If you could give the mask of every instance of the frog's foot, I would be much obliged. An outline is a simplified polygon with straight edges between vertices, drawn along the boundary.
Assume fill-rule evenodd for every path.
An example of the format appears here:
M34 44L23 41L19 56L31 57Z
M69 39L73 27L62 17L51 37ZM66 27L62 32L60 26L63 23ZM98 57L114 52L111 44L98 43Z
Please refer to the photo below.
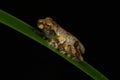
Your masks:
M76 61L80 62L84 60L82 56L83 55L75 55L77 56L73 56L72 59Z

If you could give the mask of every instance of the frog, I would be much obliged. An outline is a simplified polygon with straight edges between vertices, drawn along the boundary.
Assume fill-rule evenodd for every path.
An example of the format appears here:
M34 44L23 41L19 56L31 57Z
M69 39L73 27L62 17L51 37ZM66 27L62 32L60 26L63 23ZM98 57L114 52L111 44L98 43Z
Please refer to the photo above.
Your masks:
M86 53L85 52L85 49L82 43L72 34L64 29L56 22L50 17L46 17L45 19L40 19L38 20L37 25L38 29L39 29L43 32L44 36L46 39L49 45L50 45L56 49L58 49L60 51L64 54L76 61L80 62L84 60L82 54Z

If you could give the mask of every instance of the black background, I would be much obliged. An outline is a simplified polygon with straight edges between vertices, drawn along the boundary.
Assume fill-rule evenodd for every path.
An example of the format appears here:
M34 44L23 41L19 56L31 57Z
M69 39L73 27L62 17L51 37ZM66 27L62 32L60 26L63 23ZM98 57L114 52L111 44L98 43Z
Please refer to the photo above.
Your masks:
M114 25L113 18L114 17L112 13L111 9L113 10L111 5L109 5L106 3L95 2L95 4L92 2L79 2L71 1L67 2L61 1L40 1L31 0L27 1L17 0L1 0L0 4L0 8L5 11L9 13L26 22L34 27L36 27L37 21L39 18L51 17L68 31L70 32L78 38L84 45L86 49L86 53L83 55L85 60L90 64L101 72L110 79L114 78L115 80L116 76L115 69L117 67L116 60L117 59L115 56L117 53L115 44L117 44L116 39L117 32ZM3 61L5 61L7 72L11 74L9 70L16 71L15 74L22 72L23 73L19 75L24 75L24 80L34 79L35 80L46 80L50 79L55 80L66 80L70 79L79 80L92 80L91 78L71 64L62 58L45 47L32 40L18 32L2 24L0 24L0 40L1 51L0 53L3 54Z

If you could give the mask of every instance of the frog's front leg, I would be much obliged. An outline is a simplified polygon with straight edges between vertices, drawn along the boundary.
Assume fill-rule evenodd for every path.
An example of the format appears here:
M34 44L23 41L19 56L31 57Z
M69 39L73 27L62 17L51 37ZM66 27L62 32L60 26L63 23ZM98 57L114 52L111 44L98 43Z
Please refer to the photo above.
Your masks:
M56 39L50 39L49 41L48 39L48 44L57 49L58 49L58 43L54 40Z

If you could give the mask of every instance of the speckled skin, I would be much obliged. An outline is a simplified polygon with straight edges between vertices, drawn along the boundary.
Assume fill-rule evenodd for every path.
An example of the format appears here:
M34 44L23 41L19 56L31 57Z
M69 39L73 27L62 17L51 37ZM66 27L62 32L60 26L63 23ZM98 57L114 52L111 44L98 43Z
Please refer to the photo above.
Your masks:
M69 57L70 57L75 60L78 61L83 61L82 53L86 52L85 51L85 49L81 42L74 36L70 33L65 30L59 25L54 21L53 20L52 18L48 17L44 19L39 19L38 22L38 28L42 30L47 39L47 40L49 43L51 45L55 48L59 50L65 54Z

